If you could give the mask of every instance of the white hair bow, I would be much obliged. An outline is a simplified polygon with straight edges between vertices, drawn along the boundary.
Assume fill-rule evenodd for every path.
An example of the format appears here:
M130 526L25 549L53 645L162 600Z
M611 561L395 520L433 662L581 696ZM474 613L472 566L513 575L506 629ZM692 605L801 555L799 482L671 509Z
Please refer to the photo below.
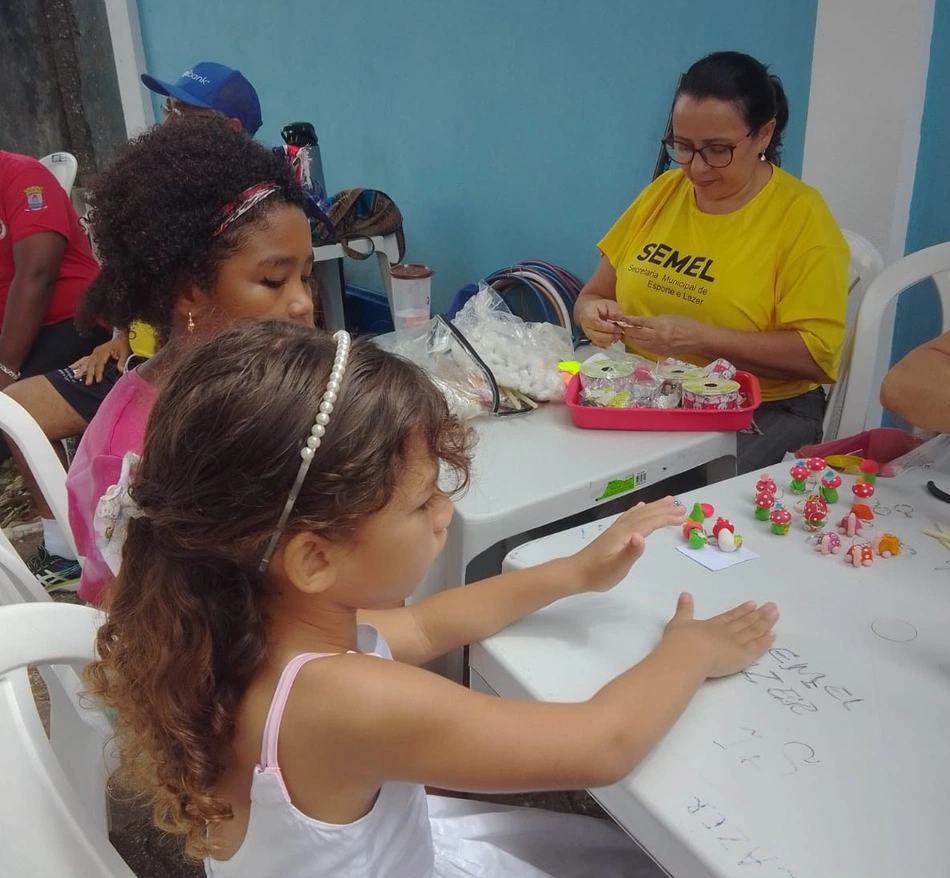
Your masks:
M130 494L130 487L134 479L140 456L132 452L127 452L123 458L119 481L107 489L97 504L93 522L96 545L102 557L114 575L118 575L121 564L122 549L127 536L129 523L132 519L140 517L144 514Z

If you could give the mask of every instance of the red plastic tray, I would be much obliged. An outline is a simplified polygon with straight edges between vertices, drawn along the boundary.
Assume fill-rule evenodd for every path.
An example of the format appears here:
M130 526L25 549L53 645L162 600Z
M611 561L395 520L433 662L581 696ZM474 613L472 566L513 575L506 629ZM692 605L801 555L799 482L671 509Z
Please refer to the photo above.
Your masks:
M650 431L730 432L743 430L751 425L754 410L761 404L761 392L757 378L748 372L738 371L734 378L740 385L745 405L735 410L719 411L701 411L681 409L618 408L585 406L579 403L580 380L578 375L574 375L567 386L565 394L565 403L576 426L586 429Z

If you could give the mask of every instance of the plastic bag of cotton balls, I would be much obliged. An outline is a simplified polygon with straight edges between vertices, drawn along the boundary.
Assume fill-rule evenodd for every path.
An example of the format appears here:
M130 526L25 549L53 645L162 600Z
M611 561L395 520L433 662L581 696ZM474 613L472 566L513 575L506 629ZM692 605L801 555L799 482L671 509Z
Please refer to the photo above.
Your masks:
M563 400L564 384L557 363L573 358L573 346L570 334L565 328L546 323L526 323L510 312L501 297L489 286L482 284L478 293L467 302L452 322L462 332L466 339L493 374L499 387L513 390L536 401Z
M493 411L493 396L489 378L484 371L460 345L443 318L437 317L422 325L375 337L374 342L381 348L404 358L423 368L444 396L451 413L464 421Z

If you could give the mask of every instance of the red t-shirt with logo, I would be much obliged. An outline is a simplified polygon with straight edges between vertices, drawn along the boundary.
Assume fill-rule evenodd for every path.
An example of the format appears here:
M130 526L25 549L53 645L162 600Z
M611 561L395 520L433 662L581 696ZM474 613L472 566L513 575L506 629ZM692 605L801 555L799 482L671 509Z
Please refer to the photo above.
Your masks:
M33 158L0 150L0 324L6 307L7 297L15 272L13 244L30 235L50 231L60 234L67 241L53 295L44 319L45 326L75 317L80 297L98 271L98 265L68 195L50 171Z

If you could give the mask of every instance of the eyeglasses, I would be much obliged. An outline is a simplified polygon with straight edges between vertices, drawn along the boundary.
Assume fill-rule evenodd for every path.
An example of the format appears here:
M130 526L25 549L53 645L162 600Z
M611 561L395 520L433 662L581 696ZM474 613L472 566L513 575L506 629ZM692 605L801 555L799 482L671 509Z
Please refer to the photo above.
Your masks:
M734 151L742 142L730 145L726 144L713 144L697 149L686 143L671 138L663 142L671 159L679 165L689 165L697 153L709 167L721 169L730 165L734 157ZM746 139L754 132L750 130L742 139Z
M169 101L166 100L160 107L163 119L167 119L172 116L176 118L183 118L185 113L179 108L171 105Z
M219 115L223 115L214 110L196 107L186 104L181 106L172 104L170 98L160 106L163 119L165 121L172 117L177 120L187 117L197 116L210 117Z

